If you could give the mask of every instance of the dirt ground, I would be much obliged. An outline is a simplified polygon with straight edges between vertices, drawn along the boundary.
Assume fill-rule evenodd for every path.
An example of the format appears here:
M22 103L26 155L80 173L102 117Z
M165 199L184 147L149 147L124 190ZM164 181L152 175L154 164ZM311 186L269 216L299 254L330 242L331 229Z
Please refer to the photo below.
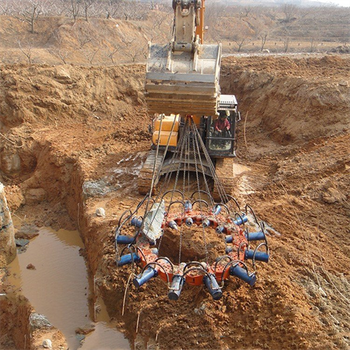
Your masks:
M178 302L168 301L166 285L158 278L138 290L130 286L123 317L122 310L124 291L131 268L127 266L117 269L115 264L114 229L121 214L142 200L137 191L137 175L150 145L148 129L151 119L147 112L143 91L144 65L133 65L109 67L81 67L77 65L0 65L0 181L6 185L7 199L13 213L27 223L56 228L79 229L85 244L85 257L109 312L136 349L152 348L169 349L346 349L350 348L350 255L350 57L345 55L291 57L275 56L225 58L222 63L221 88L223 93L234 93L238 98L242 119L238 127L238 150L236 162L250 168L233 179L235 186L233 194L241 203L249 203L260 217L279 233L268 236L271 252L270 263L258 266L258 281L253 288L232 278L225 286L223 299L214 302L204 287L185 287ZM96 217L95 210L99 207L106 209L106 218ZM12 321L0 326L11 334Z

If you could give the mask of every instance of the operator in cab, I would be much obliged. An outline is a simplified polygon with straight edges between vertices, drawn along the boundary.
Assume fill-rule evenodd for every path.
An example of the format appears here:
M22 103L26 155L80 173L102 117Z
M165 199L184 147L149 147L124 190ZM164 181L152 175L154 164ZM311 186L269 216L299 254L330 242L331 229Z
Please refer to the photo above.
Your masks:
M214 126L214 130L216 134L218 133L224 137L229 136L230 127L231 127L228 117L230 116L230 111L220 111L220 113L218 119L215 120Z

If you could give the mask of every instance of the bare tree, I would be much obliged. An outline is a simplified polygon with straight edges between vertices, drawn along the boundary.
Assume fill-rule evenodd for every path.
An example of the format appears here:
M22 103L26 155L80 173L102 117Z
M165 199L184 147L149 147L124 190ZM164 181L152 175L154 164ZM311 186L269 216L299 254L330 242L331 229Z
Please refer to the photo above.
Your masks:
M289 49L290 38L289 36L285 36L283 42L284 48L284 52L287 53Z
M296 5L288 3L287 3L282 6L282 12L284 13L285 17L285 22L288 23L295 19L296 13L297 15L298 8Z
M171 24L173 20L173 15L171 14L163 12L151 17L155 20L152 21L152 28L147 35L148 41L154 42L158 42L158 40L162 42L169 40L170 41L172 33L172 28ZM167 30L161 30L162 26L166 26Z
M119 48L118 47L114 47L112 48L107 48L107 51L105 53L108 59L110 59L112 64L115 64L116 63L114 55L119 51Z
M232 40L236 43L238 47L237 50L239 52L241 52L241 50L244 44L246 43L247 39L246 37L241 37L237 34L235 35L234 35Z
M310 40L310 52L315 52L316 50L316 43L317 43L314 37L311 37Z
M141 58L144 59L147 57L147 47L146 45L142 45L142 43L138 43L138 45L134 45L135 49L132 50L128 49L135 41L136 39L134 38L130 40L129 40L124 37L122 37L122 42L125 46L124 50L123 51L128 58L133 62L135 62Z
M266 40L267 42L268 32L266 31L264 31L260 33L258 37L259 38L261 42L260 51L263 51L265 48Z
M79 35L77 39L78 39L79 44L80 48L82 48L87 44L93 40L91 38L87 36Z
M89 50L90 49L86 50L83 50L83 52L88 61L92 66L93 64L93 62L97 53L100 49L100 47L96 47L96 48Z
M59 59L65 64L67 64L67 59L70 53L68 50L65 50L61 47L63 47L63 41L61 36L57 30L53 32L53 37L55 40L55 46L50 48L47 50L50 54Z
M66 11L66 6L65 1L67 0L50 0L52 1L48 1L47 6L46 5L48 15L58 16L62 16Z
M2 3L0 5L0 10L2 15L12 15L14 12L14 7L12 2L10 1L2 1Z
M46 50L55 57L59 59L64 63L62 64L67 64L67 59L69 56L69 51L60 49L61 48L51 48Z
M251 6L247 6L245 7L244 8L244 13L245 17L249 17L247 16L251 13L252 9Z
M32 50L32 46L31 44L26 47L23 47L20 41L18 41L18 45L20 50L25 56L28 62L28 64L32 64L33 62Z
M80 8L81 0L70 0L70 7L69 11L71 12L74 22L75 22L79 14L80 10Z
M283 41L283 50L285 53L288 52L289 48L290 40L290 36L291 36L289 28L285 25L284 26L282 30L281 28L280 41Z
M42 4L38 1L34 0L30 0L28 5L21 13L22 20L23 20L29 24L31 33L34 33L34 29L35 23L38 17L42 12Z
M145 46L139 46L134 52L130 52L129 56L131 59L133 63L134 63L142 59L143 60L147 58L147 51Z
M89 10L93 4L94 4L95 0L83 0L83 5L85 20L88 21L89 15Z

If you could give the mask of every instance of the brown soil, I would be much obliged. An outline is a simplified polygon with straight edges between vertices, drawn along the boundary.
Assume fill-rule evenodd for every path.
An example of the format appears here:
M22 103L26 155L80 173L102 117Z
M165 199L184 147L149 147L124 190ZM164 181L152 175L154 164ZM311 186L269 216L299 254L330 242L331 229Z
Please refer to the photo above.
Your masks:
M346 349L350 347L350 277L349 273L350 223L350 119L350 57L329 55L317 57L266 57L228 58L223 60L221 81L222 93L235 93L240 103L242 118L239 127L239 148L237 162L251 169L236 176L234 194L240 202L251 204L259 216L281 234L269 237L271 261L258 267L258 281L253 288L232 278L225 286L223 299L214 302L204 287L186 287L177 302L167 300L167 286L159 279L154 279L139 290L129 287L124 316L121 315L125 285L132 270L130 266L116 269L113 231L121 214L141 200L136 188L137 172L149 148L150 138L147 129L150 119L147 113L143 92L144 66L136 65L109 67L10 65L0 67L0 117L1 181L5 184L8 202L15 214L37 225L80 229L85 245L85 256L111 316L119 321L120 328L139 350L157 344L160 349L281 349ZM106 209L106 218L97 217L94 212L99 206ZM12 322L4 322L0 328L11 330ZM91 188L90 183L103 185Z

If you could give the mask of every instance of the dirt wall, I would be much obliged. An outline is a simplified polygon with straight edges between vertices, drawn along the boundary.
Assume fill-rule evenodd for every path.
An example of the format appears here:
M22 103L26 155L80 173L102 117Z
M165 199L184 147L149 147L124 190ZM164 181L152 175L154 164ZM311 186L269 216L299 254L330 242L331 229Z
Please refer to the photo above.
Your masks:
M30 334L29 317L32 310L31 306L26 298L17 294L9 293L6 298L0 298L0 308L1 312L0 316L1 326L1 336L6 339L2 341L2 345L11 348L13 346L18 349L30 349Z
M328 137L349 130L350 122L347 117L350 113L349 84L349 76L350 68L348 59L332 55L319 58L315 57L281 57L277 59L273 57L225 58L222 70L221 86L223 93L235 93L240 103L243 118L248 121L247 135L250 141L253 137L255 142L270 140L279 145L298 146L306 142L323 137Z

